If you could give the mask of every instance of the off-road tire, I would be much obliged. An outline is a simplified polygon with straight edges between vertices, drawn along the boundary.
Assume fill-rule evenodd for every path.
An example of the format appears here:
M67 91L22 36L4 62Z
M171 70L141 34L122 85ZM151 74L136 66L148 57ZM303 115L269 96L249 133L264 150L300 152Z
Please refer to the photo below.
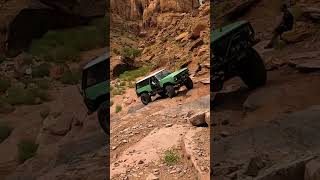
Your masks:
M240 70L241 74L240 75L241 78L244 82L250 89L254 89L258 87L262 86L266 84L267 76L267 74L264 63L262 59L258 53L252 48L250 48L249 50L248 48L247 55L245 61Z
M167 95L165 91L162 91L158 93L162 98L167 97Z
M176 94L174 87L175 86L169 85L168 84L165 88L166 95L170 98L173 98Z
M151 96L147 93L142 93L140 97L141 98L141 102L145 105L147 105L151 100Z
M188 77L184 85L185 85L188 90L191 90L193 87L193 82L190 77Z
M110 128L108 124L107 123L108 118L109 120L108 114L109 116L109 110L107 102L103 102L105 103L102 103L99 107L97 112L98 118L99 123L101 127L105 133L105 134L110 135Z

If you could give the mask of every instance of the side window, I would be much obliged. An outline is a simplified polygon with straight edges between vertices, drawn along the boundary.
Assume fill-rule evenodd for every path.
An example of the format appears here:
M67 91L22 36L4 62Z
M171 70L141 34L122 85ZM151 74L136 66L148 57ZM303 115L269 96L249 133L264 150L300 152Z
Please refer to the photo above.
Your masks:
M144 80L138 84L137 83L137 87L138 89L148 85L149 84L149 80L151 79L148 79Z
M108 73L107 68L107 61L103 61L95 65L90 68L89 67L87 78L87 86L92 86L99 83L107 80Z

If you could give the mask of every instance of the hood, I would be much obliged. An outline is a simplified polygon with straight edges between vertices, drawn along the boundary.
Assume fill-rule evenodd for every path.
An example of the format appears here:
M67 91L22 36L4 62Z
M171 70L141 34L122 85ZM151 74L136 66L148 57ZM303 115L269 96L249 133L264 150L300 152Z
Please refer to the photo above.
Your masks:
M184 68L182 69L181 69L170 74L170 76L175 76L181 73L181 72L188 71L188 68Z

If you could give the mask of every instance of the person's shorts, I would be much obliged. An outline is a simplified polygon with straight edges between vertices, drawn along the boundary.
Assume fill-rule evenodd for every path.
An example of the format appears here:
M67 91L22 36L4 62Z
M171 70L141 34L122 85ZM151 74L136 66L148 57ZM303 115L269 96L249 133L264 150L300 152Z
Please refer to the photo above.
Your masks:
M290 30L290 28L284 25L282 25L278 26L275 30L275 32L277 32L279 34L281 34L285 32Z

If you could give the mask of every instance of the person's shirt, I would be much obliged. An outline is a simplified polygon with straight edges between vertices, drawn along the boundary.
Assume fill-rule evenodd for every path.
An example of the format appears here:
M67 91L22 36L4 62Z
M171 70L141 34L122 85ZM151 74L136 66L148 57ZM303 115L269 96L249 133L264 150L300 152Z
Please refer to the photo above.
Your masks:
M283 25L289 28L290 29L292 29L294 21L294 17L293 16L289 10L285 10L287 11L284 11L282 20L281 25Z

